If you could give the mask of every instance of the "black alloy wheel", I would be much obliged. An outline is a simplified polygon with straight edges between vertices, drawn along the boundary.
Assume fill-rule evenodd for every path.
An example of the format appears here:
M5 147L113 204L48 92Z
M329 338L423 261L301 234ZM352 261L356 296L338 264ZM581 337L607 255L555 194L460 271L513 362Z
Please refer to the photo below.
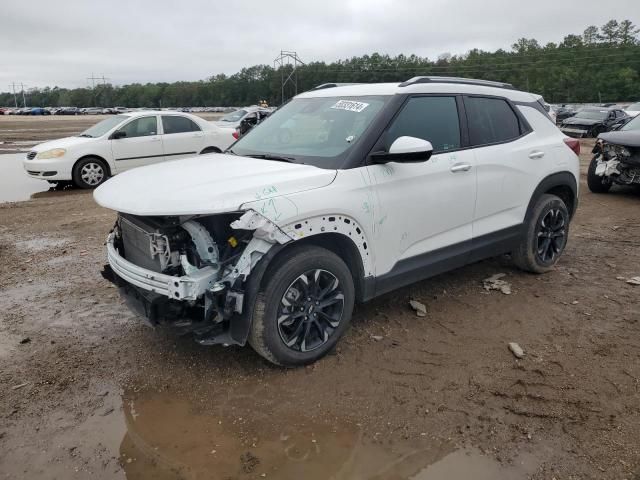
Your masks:
M553 208L547 212L545 216L540 221L537 233L537 256L540 262L544 264L554 263L556 256L562 252L566 243L566 228L567 220L563 211L558 208Z
M308 270L296 278L287 289L281 299L277 316L278 332L285 345L290 349L301 352L306 352L314 350L325 344L340 325L344 309L344 293L338 279L331 273L322 269Z

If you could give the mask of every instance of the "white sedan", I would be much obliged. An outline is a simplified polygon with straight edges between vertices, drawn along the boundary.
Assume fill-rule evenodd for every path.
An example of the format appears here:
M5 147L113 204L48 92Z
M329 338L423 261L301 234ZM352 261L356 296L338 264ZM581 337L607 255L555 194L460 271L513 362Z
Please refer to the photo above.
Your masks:
M111 176L133 168L160 162L202 154L225 151L234 141L233 129L219 127L199 117L185 113L172 112L140 111L115 115L98 123L77 136L59 139L36 145L23 160L23 166L29 176L55 183L71 181L80 188L95 188Z

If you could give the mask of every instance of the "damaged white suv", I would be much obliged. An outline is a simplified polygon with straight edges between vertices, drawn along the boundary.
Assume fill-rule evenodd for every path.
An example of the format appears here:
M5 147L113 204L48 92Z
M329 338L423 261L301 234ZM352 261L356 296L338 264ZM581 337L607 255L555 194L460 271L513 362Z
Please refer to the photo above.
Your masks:
M577 206L579 141L564 136L550 120L536 96L499 83L454 78L418 77L403 83L348 85L327 84L297 96L222 154L193 158L136 169L111 179L93 193L98 204L118 212L117 223L107 240L108 262L104 275L119 285L130 304L153 324L169 324L204 344L251 344L260 355L275 363L288 366L310 363L330 351L348 327L355 302L365 301L399 287L484 258L510 252L517 266L534 273L551 269L566 246L569 223Z

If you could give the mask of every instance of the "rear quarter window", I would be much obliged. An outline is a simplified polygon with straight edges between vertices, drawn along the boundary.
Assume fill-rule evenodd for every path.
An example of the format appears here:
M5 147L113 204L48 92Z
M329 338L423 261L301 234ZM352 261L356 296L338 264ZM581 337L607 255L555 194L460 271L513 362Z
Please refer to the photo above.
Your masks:
M518 138L522 132L522 128L520 120L507 101L496 98L474 97L465 97L464 101L467 117L470 141L472 146L486 145L506 142Z

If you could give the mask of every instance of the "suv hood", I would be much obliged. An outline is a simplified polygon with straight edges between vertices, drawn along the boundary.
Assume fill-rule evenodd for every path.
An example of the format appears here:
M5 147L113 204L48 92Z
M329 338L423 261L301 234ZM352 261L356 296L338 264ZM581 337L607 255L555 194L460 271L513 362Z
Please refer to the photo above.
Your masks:
M208 154L186 159L170 161L131 170L113 177L95 190L94 198L99 205L119 212L142 216L212 214L239 210L243 203L300 192L329 185L336 177L337 171L305 165L257 159L226 154Z
M41 152L52 149L59 148L67 148L83 144L92 142L96 140L96 138L86 137L67 137L59 139L53 140L43 143L37 145L31 148L31 151Z

